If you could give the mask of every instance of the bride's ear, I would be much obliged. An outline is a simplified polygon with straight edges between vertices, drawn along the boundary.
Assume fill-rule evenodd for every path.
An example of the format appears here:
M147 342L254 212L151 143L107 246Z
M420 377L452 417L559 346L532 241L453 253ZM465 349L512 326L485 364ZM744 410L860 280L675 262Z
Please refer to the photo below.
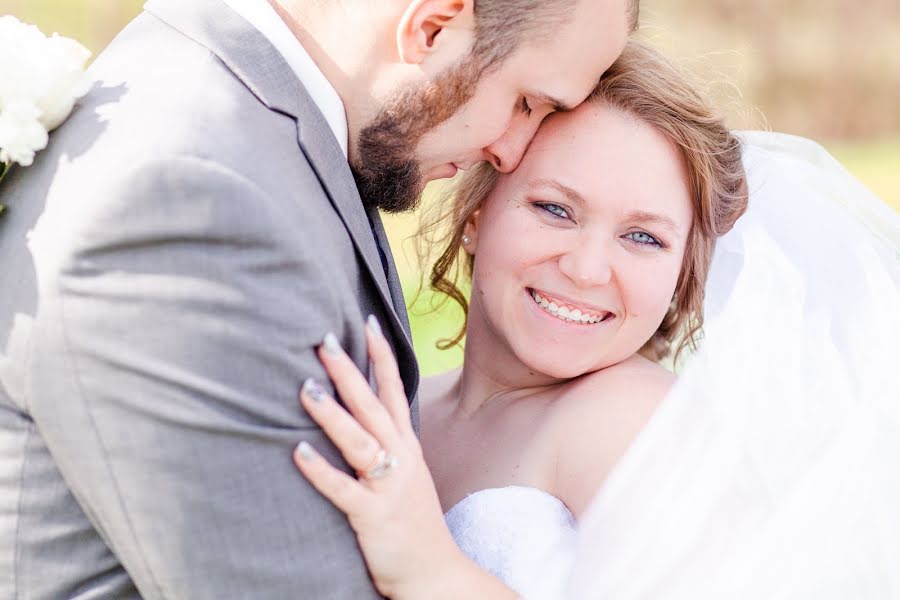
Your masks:
M480 219L480 209L477 209L469 216L463 229L462 242L462 246L468 255L474 255L477 246L478 234L478 226Z

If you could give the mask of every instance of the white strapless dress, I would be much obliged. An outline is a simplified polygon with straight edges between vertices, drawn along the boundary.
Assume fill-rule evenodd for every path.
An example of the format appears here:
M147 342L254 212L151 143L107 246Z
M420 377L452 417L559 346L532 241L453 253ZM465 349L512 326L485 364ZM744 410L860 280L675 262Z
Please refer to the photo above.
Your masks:
M700 349L680 372L680 379L605 482L576 527L564 503L540 490L519 487L485 490L471 495L450 510L445 518L459 545L473 560L531 600L900 600L900 217L861 186L819 146L802 138L750 131L742 135L751 194L748 212L717 245L707 285L705 335Z
M525 598L562 598L576 541L575 518L562 501L543 490L531 487L512 486L484 490L473 493L452 507L445 515L445 519L457 545L478 565L495 576Z

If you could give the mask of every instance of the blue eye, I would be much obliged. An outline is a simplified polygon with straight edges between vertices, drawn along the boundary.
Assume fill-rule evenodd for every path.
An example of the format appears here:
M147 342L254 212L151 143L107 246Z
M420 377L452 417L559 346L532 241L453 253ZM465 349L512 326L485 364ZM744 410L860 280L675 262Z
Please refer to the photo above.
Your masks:
M625 237L633 241L638 244L648 246L663 247L663 244L646 232L637 231L626 234Z
M565 208L557 204L551 203L537 203L537 206L544 211L549 213L558 218L568 219L569 215Z

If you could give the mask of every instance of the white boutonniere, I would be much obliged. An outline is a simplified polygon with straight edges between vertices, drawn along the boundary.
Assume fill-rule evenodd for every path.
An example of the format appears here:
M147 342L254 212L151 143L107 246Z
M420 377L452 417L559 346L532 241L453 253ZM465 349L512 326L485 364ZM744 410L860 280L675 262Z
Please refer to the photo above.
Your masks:
M88 92L91 82L85 72L85 65L91 54L86 48L74 40L57 35L46 36L35 26L26 24L11 16L1 16L0 21L0 182L15 162L24 167L32 164L35 153L46 147L50 132L61 124L70 114L76 101ZM0 214L4 207L0 203Z

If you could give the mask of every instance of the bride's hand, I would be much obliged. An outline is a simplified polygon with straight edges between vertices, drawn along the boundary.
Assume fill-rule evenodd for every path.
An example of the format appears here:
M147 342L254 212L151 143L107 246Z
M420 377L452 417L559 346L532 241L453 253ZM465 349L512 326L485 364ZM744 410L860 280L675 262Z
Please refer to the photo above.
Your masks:
M370 316L365 329L378 392L377 397L367 381L331 335L318 350L319 357L349 413L312 380L306 382L301 393L301 403L341 452L349 465L358 472L357 479L332 466L308 444L300 443L294 453L294 462L316 489L346 514L357 536L375 585L382 594L392 597L420 597L423 590L431 589L443 575L465 560L456 546L445 524L438 497L419 442L412 428L407 400L393 354L375 319Z

